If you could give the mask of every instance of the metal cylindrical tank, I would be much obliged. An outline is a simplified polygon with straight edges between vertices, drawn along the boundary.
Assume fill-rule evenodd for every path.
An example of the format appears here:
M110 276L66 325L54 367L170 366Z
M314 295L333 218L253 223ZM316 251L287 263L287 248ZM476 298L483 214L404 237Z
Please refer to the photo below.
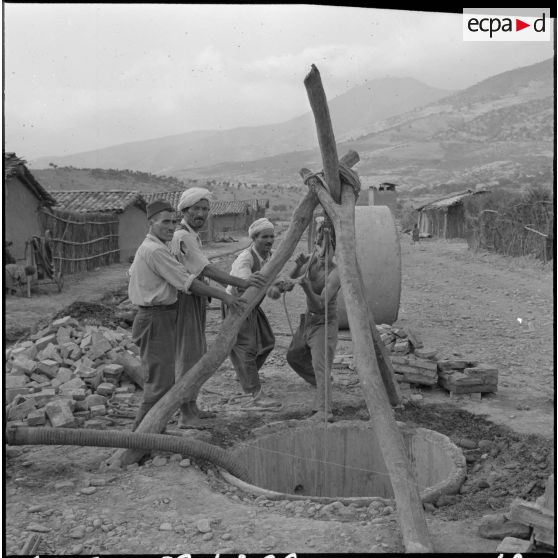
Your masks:
M391 324L397 320L400 302L401 286L401 254L399 238L392 213L387 206L356 206L355 213L356 253L365 289L365 297L376 324ZM345 305L341 289L338 296L339 329L349 329Z

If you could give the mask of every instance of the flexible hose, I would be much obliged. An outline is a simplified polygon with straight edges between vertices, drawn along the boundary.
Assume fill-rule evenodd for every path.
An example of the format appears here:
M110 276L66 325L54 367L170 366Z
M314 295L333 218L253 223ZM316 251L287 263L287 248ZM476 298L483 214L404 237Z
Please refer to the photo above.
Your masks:
M249 476L246 467L225 449L205 442L161 434L126 432L111 430L105 430L57 428L9 427L6 434L6 443L10 445L65 445L111 447L148 450L167 451L192 457L205 459L223 468L235 476L247 481Z

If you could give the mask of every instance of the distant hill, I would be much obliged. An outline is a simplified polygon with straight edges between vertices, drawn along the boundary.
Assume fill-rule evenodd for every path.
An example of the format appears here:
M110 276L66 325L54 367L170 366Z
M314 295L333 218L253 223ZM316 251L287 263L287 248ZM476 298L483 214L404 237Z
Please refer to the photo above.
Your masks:
M360 154L361 160L357 167L364 184L372 184L385 181L398 183L400 193L443 183L492 184L502 183L520 185L535 183L552 186L554 116L553 59L504 73L483 81L469 88L410 111L374 123L368 132L355 139L337 142L340 155L352 148ZM316 141L313 149L285 153L253 161L230 162L175 172L178 177L227 177L231 180L241 179L254 182L270 181L296 187L300 182L298 171L302 166L317 170L322 166Z
M43 157L29 162L30 168L45 168L51 163L61 166L73 166L79 168L97 168L130 169L162 174L174 174L193 167L202 167L227 161L232 162L249 161L284 153L312 148L317 143L313 116L309 113L282 123L256 127L244 127L227 130L199 131L113 146L102 149L60 157L55 156ZM328 101L338 140L354 138L368 132L376 122L425 105L448 95L449 91L430 87L417 80L409 78L388 78L371 80Z
M80 191L135 190L142 192L163 191L175 191L187 187L187 183L175 177L159 176L139 171L120 170L95 168L91 169L79 169L71 167L53 167L46 169L32 169L32 175L48 190L76 190Z
M357 150L361 159L356 168L365 187L384 181L395 182L402 200L424 195L435 196L437 187L442 194L469 188L500 185L510 188L525 188L535 184L552 187L554 148L554 92L553 59L497 75L464 90L447 95L429 89L414 80L375 80L329 101L340 156L350 149ZM223 132L199 132L128 145L144 154L146 167L165 160L172 169L161 170L163 182L156 184L152 175L148 179L131 171L127 177L114 175L113 183L99 170L98 180L92 181L92 174L73 172L68 187L60 183L65 171L61 168L33 172L48 187L55 189L80 189L79 183L89 184L85 189L119 189L126 187L147 191L176 189L175 184L206 184L225 199L257 197L269 197L272 205L291 209L305 189L297 173L301 167L321 169L321 161L312 118L309 114L275 126L236 129ZM186 154L180 145L186 136L199 147L198 155ZM420 102L405 111L409 97L417 94L423 92ZM130 154L125 145L105 150L117 159L118 152ZM170 163L173 158L191 161L188 165ZM235 154L226 160L219 160L224 153ZM197 155L205 164L195 164ZM278 152L259 155L274 148Z

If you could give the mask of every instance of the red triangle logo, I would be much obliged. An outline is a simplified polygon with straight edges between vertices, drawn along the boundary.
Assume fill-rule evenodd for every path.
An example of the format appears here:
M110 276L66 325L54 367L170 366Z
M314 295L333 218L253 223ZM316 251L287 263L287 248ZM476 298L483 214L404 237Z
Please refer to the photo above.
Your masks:
M531 26L527 23L521 20L516 18L516 31L519 31L524 29Z

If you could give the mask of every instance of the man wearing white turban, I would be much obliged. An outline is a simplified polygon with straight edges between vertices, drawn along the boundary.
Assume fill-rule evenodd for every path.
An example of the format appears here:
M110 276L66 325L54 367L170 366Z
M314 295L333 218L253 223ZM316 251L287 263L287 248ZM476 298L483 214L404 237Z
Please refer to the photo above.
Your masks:
M263 407L274 407L282 405L263 393L259 377L259 370L274 347L275 341L274 335L268 320L260 306L261 299L240 328L235 344L229 356L244 392L251 395L254 406ZM253 242L249 248L241 252L232 264L231 276L246 277L253 273L257 273L270 258L275 236L274 231L274 226L267 218L260 218L250 225L248 232ZM240 294L240 290L228 287L227 292ZM222 308L224 317L226 312L224 303Z
M188 272L199 278L210 278L224 285L232 285L245 289L251 286L263 286L266 280L259 274L254 274L244 278L234 277L223 271L209 261L202 251L202 243L198 233L203 227L209 215L211 194L209 190L202 188L188 188L181 196L177 209L183 214L183 218L174 234L169 246L171 251ZM206 321L207 297L194 294L179 293L176 329L175 373L177 382L203 355L208 350L205 333ZM178 427L184 428L199 428L204 426L203 419L215 417L215 413L199 411L196 401L197 394L190 400L181 405L181 415Z

